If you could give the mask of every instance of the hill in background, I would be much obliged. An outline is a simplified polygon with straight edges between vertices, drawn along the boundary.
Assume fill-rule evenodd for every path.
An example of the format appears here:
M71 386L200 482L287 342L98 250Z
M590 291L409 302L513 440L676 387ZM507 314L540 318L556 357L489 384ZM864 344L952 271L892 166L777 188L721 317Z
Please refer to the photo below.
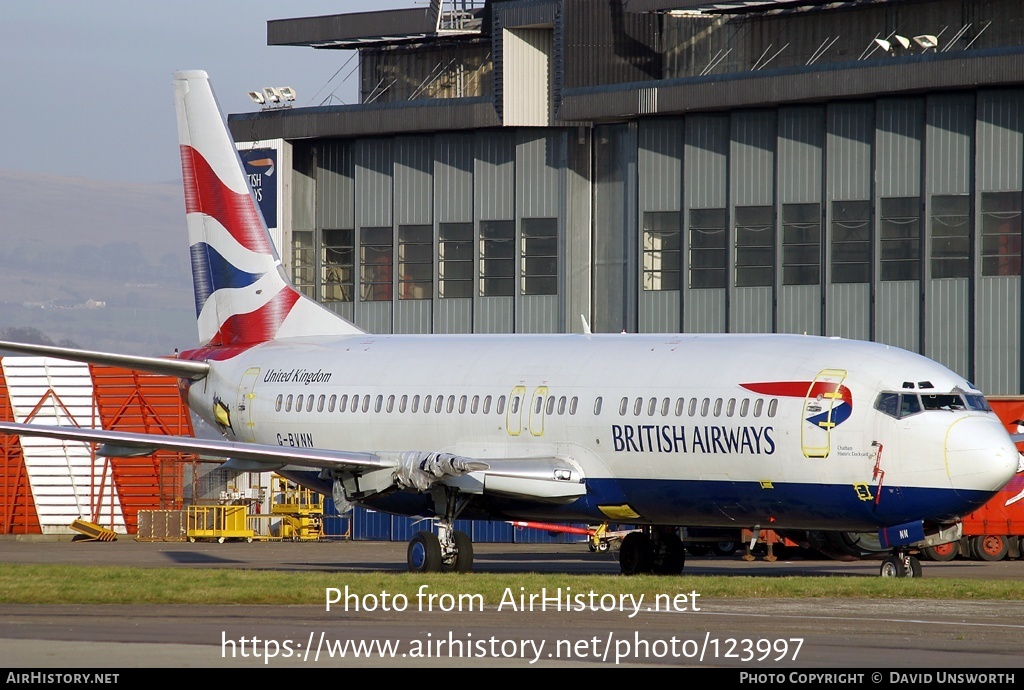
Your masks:
M0 328L34 327L56 342L72 342L83 348L149 355L164 355L196 345L195 313L181 183L139 184L42 175L0 170L0 214L4 249L0 253Z

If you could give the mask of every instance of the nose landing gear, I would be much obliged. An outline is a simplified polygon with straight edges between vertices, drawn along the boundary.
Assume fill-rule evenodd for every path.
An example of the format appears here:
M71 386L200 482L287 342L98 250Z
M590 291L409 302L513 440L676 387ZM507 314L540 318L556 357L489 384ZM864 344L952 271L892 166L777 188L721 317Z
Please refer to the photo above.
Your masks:
M922 577L922 570L920 561L917 557L902 549L894 549L892 555L885 558L882 562L880 569L880 577L907 578L918 578Z

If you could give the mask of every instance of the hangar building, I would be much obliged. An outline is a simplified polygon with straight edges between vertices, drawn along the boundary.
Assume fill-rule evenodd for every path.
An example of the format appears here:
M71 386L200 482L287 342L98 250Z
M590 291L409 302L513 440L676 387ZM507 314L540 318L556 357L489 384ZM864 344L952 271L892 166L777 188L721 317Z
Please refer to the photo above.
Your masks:
M1024 11L1016 0L760 0L709 2L694 0L434 0L429 7L269 21L268 44L359 51L360 104L270 108L229 116L229 125L244 154L277 156L276 205L268 210L289 271L302 290L371 332L580 332L584 317L594 332L793 332L873 340L923 353L953 368L993 395L1021 394L1022 232L1024 133Z

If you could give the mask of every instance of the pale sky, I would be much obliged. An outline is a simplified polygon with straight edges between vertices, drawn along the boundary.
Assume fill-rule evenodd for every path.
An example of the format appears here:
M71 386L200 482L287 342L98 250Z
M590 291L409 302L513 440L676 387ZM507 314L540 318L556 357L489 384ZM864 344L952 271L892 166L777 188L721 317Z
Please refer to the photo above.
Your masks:
M266 0L175 0L171 2L141 2L137 0L36 0L5 3L0 24L0 64L5 67L4 93L0 105L0 169L118 181L169 182L180 180L172 86L172 72L184 69L207 70L220 104L227 114L257 110L246 93L267 86L292 86L297 92L296 106L319 105L334 94L333 102L356 102L358 77L352 51L320 50L302 47L266 46L267 20L400 8L426 7L426 0L306 0L290 2Z

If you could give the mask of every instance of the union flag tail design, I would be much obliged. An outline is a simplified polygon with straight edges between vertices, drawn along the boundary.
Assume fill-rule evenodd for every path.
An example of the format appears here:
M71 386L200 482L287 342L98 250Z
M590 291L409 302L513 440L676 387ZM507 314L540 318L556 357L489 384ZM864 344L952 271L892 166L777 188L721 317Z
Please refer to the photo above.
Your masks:
M241 163L212 90L206 71L185 71L174 74L175 98L199 338L201 345L251 345L283 337L340 335L363 333L357 327L298 292L287 277L242 168Z

